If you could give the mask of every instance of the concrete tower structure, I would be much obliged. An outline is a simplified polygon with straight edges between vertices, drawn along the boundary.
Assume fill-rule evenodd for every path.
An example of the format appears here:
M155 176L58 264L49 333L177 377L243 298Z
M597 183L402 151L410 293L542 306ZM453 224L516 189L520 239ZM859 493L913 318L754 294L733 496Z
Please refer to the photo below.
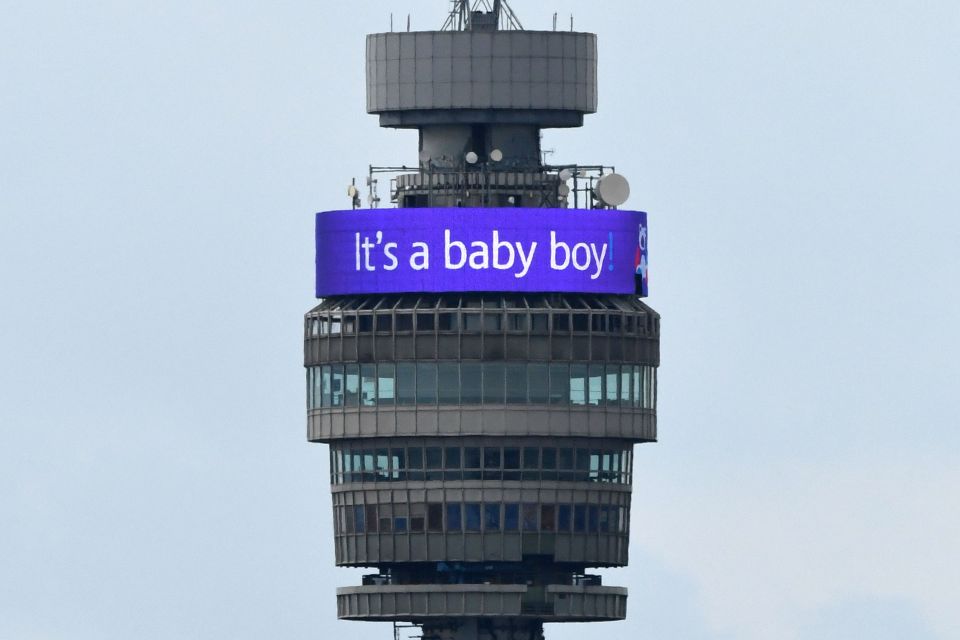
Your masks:
M626 589L604 585L587 568L627 565L634 444L656 441L656 368L659 362L659 316L639 299L646 290L646 214L615 210L626 198L626 182L608 166L545 165L539 143L542 128L579 126L597 107L597 36L587 33L523 30L505 2L493 2L493 11L475 11L460 1L442 31L373 34L367 37L367 110L384 126L419 130L419 161L410 167L371 168L367 209L361 209L358 189L349 190L356 210L318 214L318 304L305 318L309 441L329 444L337 566L375 568L359 585L337 589L337 609L340 619L420 624L425 639L533 639L542 637L543 622L618 621L626 616ZM446 226L428 263L389 239L428 219L427 226ZM562 244L553 225L567 222L599 236L598 243ZM452 238L496 215L485 247ZM525 264L523 242L508 243L512 220L528 233L553 233L530 243ZM379 183L387 184L395 209L379 209ZM619 237L605 227L621 225L633 239L625 248ZM572 274L584 283L565 285L562 258ZM433 281L423 274L443 268Z

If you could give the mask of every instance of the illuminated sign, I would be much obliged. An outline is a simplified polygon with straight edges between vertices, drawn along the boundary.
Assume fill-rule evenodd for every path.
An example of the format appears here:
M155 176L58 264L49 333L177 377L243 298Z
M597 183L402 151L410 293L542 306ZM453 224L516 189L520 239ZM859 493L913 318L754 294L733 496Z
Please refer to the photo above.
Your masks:
M316 297L369 293L518 292L555 292L647 295L647 215L643 212L616 210L539 209L519 208L422 208L414 209L364 209L318 213L316 217Z

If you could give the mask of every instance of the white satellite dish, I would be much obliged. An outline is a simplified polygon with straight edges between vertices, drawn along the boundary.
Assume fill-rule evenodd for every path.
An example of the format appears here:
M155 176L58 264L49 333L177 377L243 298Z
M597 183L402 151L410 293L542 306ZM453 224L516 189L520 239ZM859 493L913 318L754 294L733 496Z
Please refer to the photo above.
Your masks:
M479 157L475 152L471 151L465 155L465 159L468 164L477 164Z
M490 154L490 159L494 162L499 162L503 160L503 152L499 149L493 149Z
M569 181L573 174L569 169L565 168L560 171L559 175L559 179L563 182Z
M430 161L431 157L429 152L425 150L421 150L419 153L419 160L424 163Z
M355 198L358 194L358 190L356 186L354 185L349 185L347 191L347 195L351 198Z
M602 177L597 183L594 189L595 196L603 203L608 206L616 207L624 204L629 197L630 193L630 187L628 181L622 175L615 173L611 173Z
M561 183L558 188L558 193L561 198L566 198L570 193L570 188L568 185Z

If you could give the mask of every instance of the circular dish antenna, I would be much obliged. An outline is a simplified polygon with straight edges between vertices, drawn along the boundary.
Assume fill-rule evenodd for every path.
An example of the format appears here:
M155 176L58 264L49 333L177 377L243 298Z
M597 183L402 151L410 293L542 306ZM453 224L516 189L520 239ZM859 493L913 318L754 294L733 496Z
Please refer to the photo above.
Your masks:
M570 169L565 168L560 171L559 175L559 179L563 182L569 181L573 174Z
M475 152L471 151L465 155L465 159L468 164L477 164L479 157Z
M347 195L351 198L355 198L358 194L358 190L356 186L354 185L349 185L347 191Z
M495 149L490 152L490 159L494 162L499 162L503 160L503 152L499 149Z
M430 161L431 157L429 152L425 150L421 150L419 153L419 160L424 163Z
M558 188L558 193L560 197L565 198L570 194L570 188L568 185L561 183Z
M622 175L615 173L610 173L600 179L594 189L594 193L603 204L614 207L619 206L626 202L630 194L630 187L628 181Z

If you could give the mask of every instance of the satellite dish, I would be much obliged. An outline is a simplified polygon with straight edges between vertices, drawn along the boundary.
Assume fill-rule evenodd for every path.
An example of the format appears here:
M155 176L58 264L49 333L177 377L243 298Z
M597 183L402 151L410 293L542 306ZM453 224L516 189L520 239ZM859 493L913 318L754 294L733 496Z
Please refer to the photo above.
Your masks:
M356 186L354 185L349 185L347 191L347 195L351 198L355 198L358 194L358 190Z
M466 154L465 159L468 164L477 164L479 157L475 152L471 151Z
M630 192L629 182L622 175L615 173L611 173L602 177L595 186L594 191L597 198L605 205L615 207L622 205L629 198Z
M503 160L503 152L499 149L493 149L490 154L490 159L494 162L499 162Z
M570 188L568 185L561 183L558 188L558 193L560 197L565 198L570 194Z
M430 154L429 152L425 150L421 150L419 153L419 160L424 163L428 162L431 158Z
M571 178L573 174L570 170L565 168L561 170L559 174L559 178L562 182L566 182Z

